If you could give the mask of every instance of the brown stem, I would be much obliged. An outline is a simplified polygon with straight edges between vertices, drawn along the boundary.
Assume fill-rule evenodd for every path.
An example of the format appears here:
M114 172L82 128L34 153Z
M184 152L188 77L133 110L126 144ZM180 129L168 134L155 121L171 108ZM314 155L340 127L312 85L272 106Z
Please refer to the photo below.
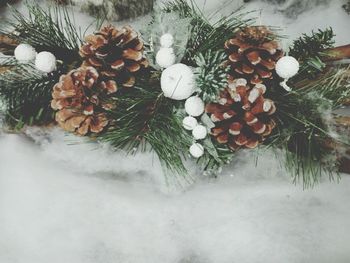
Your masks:
M324 59L322 59L326 62L338 61L339 60L346 59L350 58L350 44L342 46L339 46L334 48L328 49L323 52L324 56Z

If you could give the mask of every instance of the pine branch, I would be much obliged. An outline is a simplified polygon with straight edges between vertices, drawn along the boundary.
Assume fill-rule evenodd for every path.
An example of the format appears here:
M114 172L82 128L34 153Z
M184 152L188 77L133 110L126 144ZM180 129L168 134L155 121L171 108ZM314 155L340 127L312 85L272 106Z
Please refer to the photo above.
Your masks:
M187 46L187 52L184 58L184 62L188 63L192 63L195 56L210 50L217 51L222 49L225 41L234 35L239 28L245 26L253 21L253 19L246 19L240 9L234 11L227 16L226 16L214 21L213 17L217 14L215 13L207 18L202 12L198 6L196 6L195 2L191 0L189 4L186 0L175 0L175 1L165 4L164 11L167 12L179 12L181 18L190 18L192 22L191 23L192 30L191 31Z
M209 102L215 101L220 91L224 89L227 85L227 74L229 69L224 63L227 59L226 55L223 51L213 52L210 50L204 54L200 54L194 58L197 66L195 73L197 74L196 80L197 86L199 90L200 95L204 101Z
M235 153L226 147L224 147L211 138L207 138L204 142L204 146L206 150L201 158L198 159L198 164L202 166L205 173L205 174L210 175L216 176L221 170L223 166L231 162L235 154Z
M350 97L350 66L346 67L336 67L331 69L318 78L312 81L308 79L296 83L298 92L305 95L310 92L316 92L320 95L332 102L333 111L340 107L345 103L349 101Z
M276 87L270 90L269 97L277 103L277 111L275 115L277 126L272 134L265 143L265 145L281 150L285 153L285 166L294 177L295 182L302 181L305 187L309 187L320 181L321 177L325 174L328 174L329 178L333 179L338 175L336 154L327 145L329 141L338 141L346 144L348 140L338 139L334 138L331 129L331 124L333 106L333 102L324 96L327 94L314 89L296 90L286 94L280 87Z
M331 28L324 30L320 30L320 29L316 32L313 31L311 35L303 34L301 37L294 41L292 46L288 54L294 57L301 62L301 69L299 72L299 76L315 77L318 74L323 71L326 66L322 60L322 52L328 49L333 47L335 42L334 39L335 34Z
M11 59L2 63L2 68L9 68L0 75L0 97L5 104L8 124L17 129L21 129L23 125L40 125L47 124L53 121L53 113L50 104L52 98L51 95L53 85L58 81L59 75L45 75L35 70L34 66L30 64L18 64L17 61Z
M5 48L9 48L7 44L27 43L33 46L37 52L44 51L52 52L58 60L58 69L54 72L47 75L37 71L32 64L23 64L19 63L13 59L0 63L0 69L3 73L0 77L0 94L7 107L7 118L10 125L19 128L25 124L31 125L36 124L46 124L53 121L53 113L50 106L52 87L59 81L59 76L65 73L81 64L81 59L79 55L79 47L82 42L82 38L75 24L71 13L65 8L56 7L52 9L44 9L37 3L27 3L29 16L22 15L18 10L12 9L14 20L6 22L6 28L3 24L0 33L3 37ZM63 61L62 65L59 61Z
M43 51L48 51L53 53L58 59L69 63L80 59L78 52L80 46L82 42L82 36L78 28L75 24L72 13L69 12L67 8L54 7L53 9L44 9L37 3L28 3L27 1L26 5L29 13L28 17L24 15L14 8L11 8L14 21L8 21L0 28L0 34L4 34L20 43L27 43L33 46L38 52Z
M174 102L164 97L160 91L159 82L159 76L156 72L149 80L141 81L138 85L128 92L119 94L117 100L118 106L116 110L110 112L110 117L116 121L107 132L98 138L102 141L107 142L117 149L123 149L130 153L134 153L137 149L142 151L151 150L156 152L162 164L168 169L181 175L186 175L186 170L182 162L184 149L188 149L191 144L190 136L186 134L182 126L182 120L179 114L175 110L176 108Z

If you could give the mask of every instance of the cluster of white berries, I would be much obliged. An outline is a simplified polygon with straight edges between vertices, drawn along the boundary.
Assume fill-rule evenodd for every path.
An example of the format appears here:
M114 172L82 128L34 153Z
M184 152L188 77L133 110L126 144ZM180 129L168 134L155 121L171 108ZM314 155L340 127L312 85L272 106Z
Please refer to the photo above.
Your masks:
M16 48L14 52L15 58L19 61L24 63L29 62L35 60L35 67L39 70L46 73L50 73L55 70L56 70L56 58L52 53L44 51L37 54L36 50L31 46L28 44L21 44L16 47Z
M159 50L156 55L156 61L159 66L163 68L167 68L171 66L175 63L176 59L175 53L173 48L174 40L173 36L169 33L165 33L167 34L162 35L160 39L161 48Z
M189 116L185 117L183 121L183 127L187 130L192 131L192 135L196 141L189 149L191 155L196 158L200 158L204 153L204 148L202 144L197 141L205 139L208 133L207 128L203 125L199 124L196 118L200 117L204 112L204 102L197 96L190 97L195 91L195 77L192 69L186 65L181 63L174 64L176 60L176 56L172 47L174 43L174 39L172 35L168 33L161 36L160 41L161 48L156 55L156 62L160 67L165 68L161 77L161 87L165 97L175 100L185 100L185 110Z
M200 117L204 112L204 103L200 97L196 96L192 96L186 100L185 105L185 111L189 116L185 117L183 121L183 127L187 130L192 131L192 135L196 141L189 149L192 156L196 158L200 158L204 153L204 149L203 145L197 142L206 138L208 133L207 127L203 125L198 123L196 117Z

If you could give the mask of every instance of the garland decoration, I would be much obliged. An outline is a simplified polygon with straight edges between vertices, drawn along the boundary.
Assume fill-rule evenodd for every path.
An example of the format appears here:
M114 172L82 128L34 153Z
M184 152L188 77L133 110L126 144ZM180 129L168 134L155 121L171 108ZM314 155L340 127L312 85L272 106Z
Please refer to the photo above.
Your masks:
M6 107L5 114L8 126L18 130L27 125L40 125L57 124L65 130L81 136L92 136L97 142L111 144L116 150L122 149L129 153L152 150L157 154L164 168L187 178L187 171L183 159L192 158L208 174L218 174L223 166L234 159L238 151L257 149L273 149L284 162L296 182L300 180L308 187L318 182L323 174L327 173L331 179L338 175L341 160L349 145L348 139L339 132L333 111L350 101L350 67L345 59L350 57L350 46L334 47L333 29L320 30L295 40L289 50L282 50L279 36L273 29L266 26L255 26L253 19L246 19L243 10L237 10L228 16L215 20L215 14L206 17L194 3L183 0L174 0L153 13L151 23L141 30L142 34L129 26L102 25L97 20L95 33L82 35L70 12L64 7L46 10L35 4L28 4L29 18L13 9L13 20L0 29L0 51L9 56L0 61L0 97Z

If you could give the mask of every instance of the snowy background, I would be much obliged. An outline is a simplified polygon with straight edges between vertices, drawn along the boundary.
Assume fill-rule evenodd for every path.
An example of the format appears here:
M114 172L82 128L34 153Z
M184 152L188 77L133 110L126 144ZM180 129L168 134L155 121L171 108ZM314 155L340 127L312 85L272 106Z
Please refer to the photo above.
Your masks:
M0 263L127 263L257 263L262 262L277 263L329 263L350 263L350 176L344 175L339 183L325 181L313 189L303 191L301 185L294 186L271 153L264 153L255 167L255 156L243 153L233 165L226 168L218 179L208 179L193 168L191 182L164 176L158 161L152 154L140 154L135 157L125 157L123 153L114 153L106 146L99 148L93 144L84 142L57 129L44 131L34 128L27 131L27 135L0 134ZM282 27L284 33L293 39L303 32L309 33L312 29L332 26L337 35L336 39L338 44L350 43L349 27L350 17L341 8L342 1L295 1L272 1L250 1L246 6L248 10L261 10L261 23ZM233 1L227 6L220 0L197 1L200 7L205 5L206 13L219 7L224 11L238 7L243 2ZM82 14L76 14L80 24L88 24L92 19ZM139 26L145 20L139 19L128 22ZM284 45L291 43L286 38ZM20 10L26 10L19 4ZM2 17L9 15L3 12Z

